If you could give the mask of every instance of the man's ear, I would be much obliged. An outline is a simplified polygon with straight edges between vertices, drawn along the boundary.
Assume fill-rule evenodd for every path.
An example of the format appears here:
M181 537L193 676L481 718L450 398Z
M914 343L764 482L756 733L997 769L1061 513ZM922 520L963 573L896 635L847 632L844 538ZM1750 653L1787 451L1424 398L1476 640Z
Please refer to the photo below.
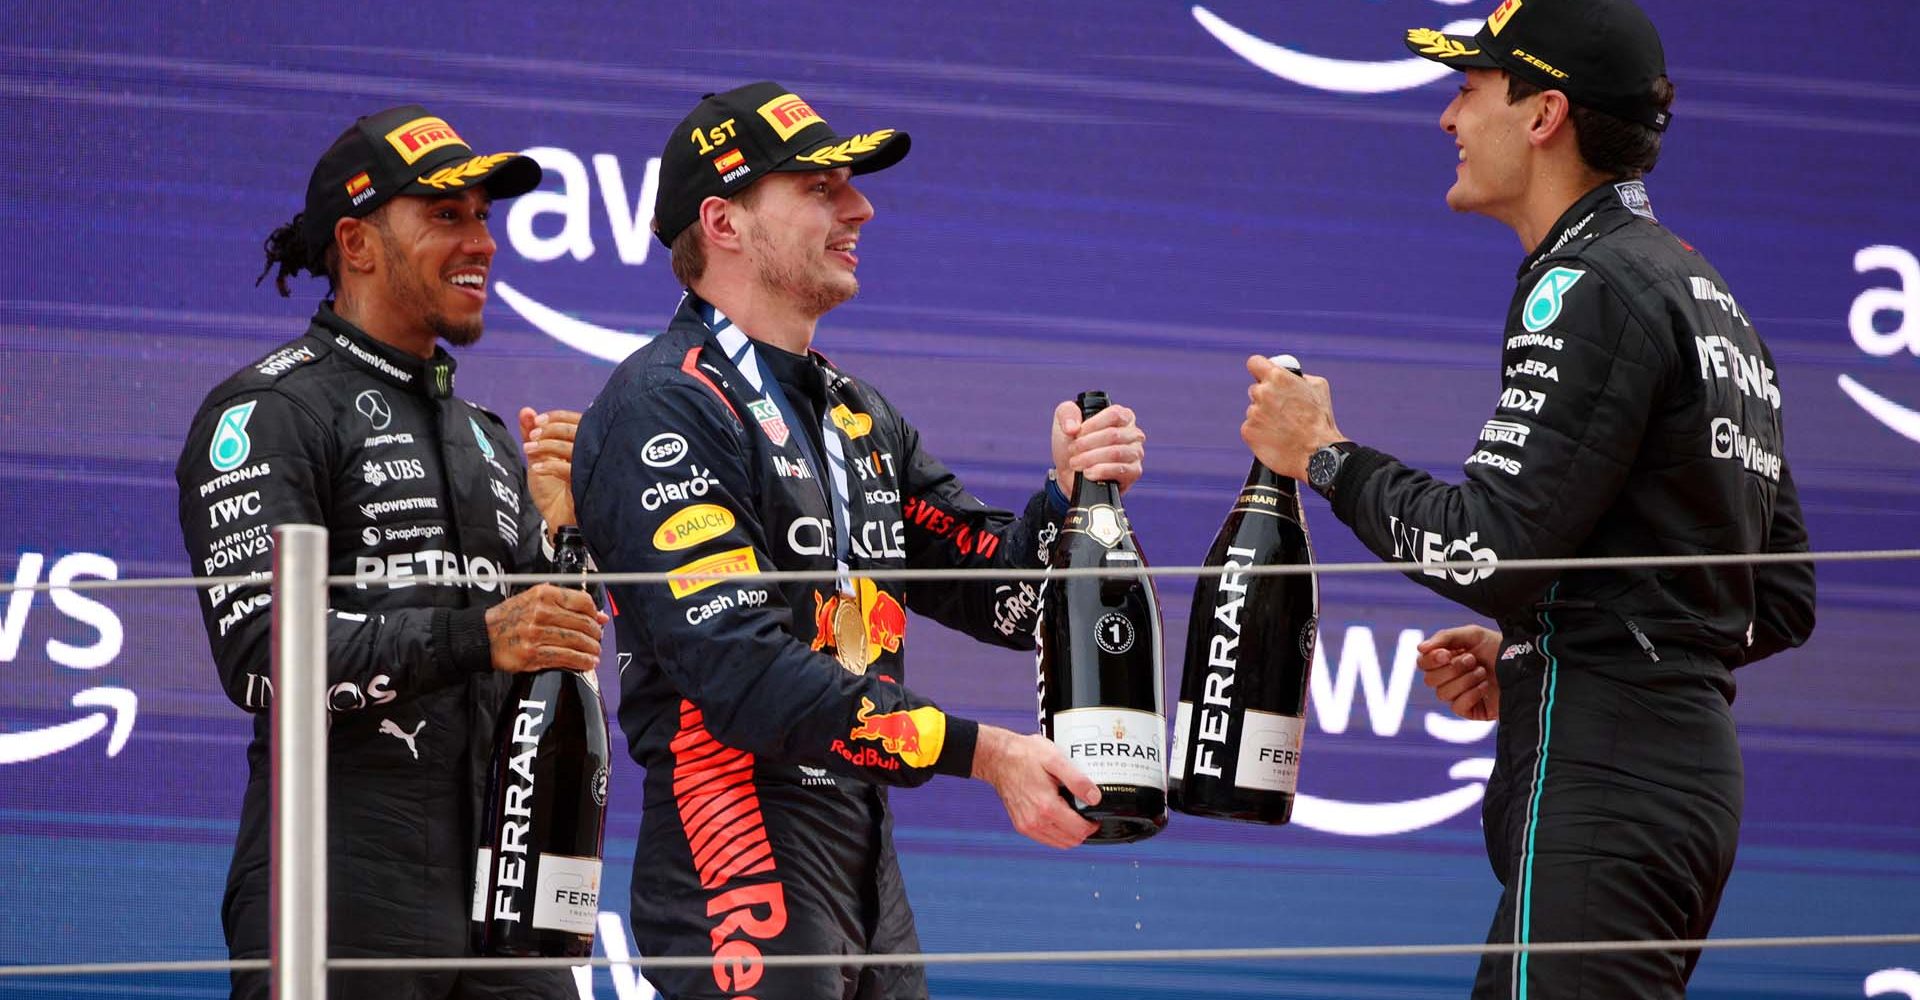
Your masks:
M742 233L739 225L743 207L729 200L716 196L710 196L702 201L695 224L701 227L704 240L708 247L724 248L738 251L742 245Z
M1528 138L1531 145L1538 147L1545 145L1559 135L1564 134L1571 137L1572 129L1570 122L1570 103L1563 92L1556 90L1548 90L1541 93L1528 128Z
M378 269L382 252L382 247L374 232L375 225L370 219L342 218L335 223L334 240L338 248L342 270L355 273L373 273Z

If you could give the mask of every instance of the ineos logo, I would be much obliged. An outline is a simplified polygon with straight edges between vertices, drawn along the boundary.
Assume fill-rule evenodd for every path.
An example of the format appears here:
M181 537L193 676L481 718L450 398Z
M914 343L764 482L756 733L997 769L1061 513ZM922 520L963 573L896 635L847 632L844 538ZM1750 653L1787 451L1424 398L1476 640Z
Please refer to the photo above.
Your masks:
M684 437L676 433L664 432L651 437L642 447L642 462L649 467L662 469L669 468L679 463L688 453L688 445Z
M378 390L365 390L357 396L355 402L356 410L368 419L373 429L377 431L385 430L390 424L392 415L389 405Z

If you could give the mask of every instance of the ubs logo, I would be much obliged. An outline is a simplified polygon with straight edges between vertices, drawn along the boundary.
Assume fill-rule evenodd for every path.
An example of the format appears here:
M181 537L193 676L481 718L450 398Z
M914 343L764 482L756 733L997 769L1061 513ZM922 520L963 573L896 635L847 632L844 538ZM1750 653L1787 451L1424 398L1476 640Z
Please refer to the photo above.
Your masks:
M1386 60L1347 60L1312 54L1257 36L1229 22L1203 6L1195 5L1190 11L1201 27L1227 48L1260 69L1298 85L1329 92L1353 94L1378 94L1413 89L1453 75L1455 71L1448 66L1415 56ZM1451 22L1440 29L1446 34L1473 35L1482 25L1481 19L1464 19ZM1400 51L1398 39L1390 33L1383 35L1382 48ZM1434 0L1446 6L1460 6L1477 0Z
M1854 270L1861 274L1882 270L1891 271L1899 280L1894 286L1868 288L1855 299L1848 315L1848 326L1854 343L1862 352L1877 358L1890 358L1904 350L1911 356L1920 357L1920 323L1914 316L1920 309L1920 261L1910 252L1897 246L1877 245L1860 249L1854 257ZM1891 430L1915 442L1920 442L1920 412L1868 388L1848 374L1838 376L1839 387L1864 411ZM1891 327L1883 331L1875 320L1883 314L1892 317Z

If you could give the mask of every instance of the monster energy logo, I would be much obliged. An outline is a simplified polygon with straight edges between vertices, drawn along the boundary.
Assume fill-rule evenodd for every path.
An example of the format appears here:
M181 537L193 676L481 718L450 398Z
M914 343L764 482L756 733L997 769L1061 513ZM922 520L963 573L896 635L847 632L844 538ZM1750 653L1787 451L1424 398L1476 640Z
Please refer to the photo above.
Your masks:
M453 382L453 369L451 365L442 363L432 366L432 373L435 395L442 397L447 397L451 395Z

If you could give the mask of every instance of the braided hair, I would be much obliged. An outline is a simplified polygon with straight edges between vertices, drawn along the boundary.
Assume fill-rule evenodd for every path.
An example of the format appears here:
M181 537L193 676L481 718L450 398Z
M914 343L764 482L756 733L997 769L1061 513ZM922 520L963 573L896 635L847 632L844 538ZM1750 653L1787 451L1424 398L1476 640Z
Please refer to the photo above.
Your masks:
M317 251L303 236L304 213L296 215L291 221L273 230L264 241L265 265L256 280L257 288L276 267L275 286L283 298L291 295L287 280L303 272L328 279L330 291L336 287L335 273L336 259L331 242Z

